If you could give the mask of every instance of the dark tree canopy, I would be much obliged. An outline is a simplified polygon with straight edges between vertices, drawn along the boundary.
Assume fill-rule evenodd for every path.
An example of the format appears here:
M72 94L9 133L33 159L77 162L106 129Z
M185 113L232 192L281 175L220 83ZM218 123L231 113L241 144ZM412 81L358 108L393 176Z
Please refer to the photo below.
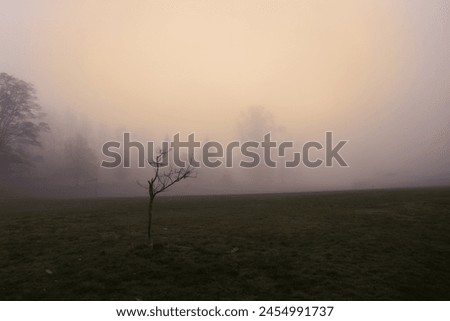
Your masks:
M31 84L4 73L0 73L0 169L7 170L12 164L27 164L27 149L31 146L41 147L39 139L40 133L49 129L48 123L38 121L44 116L41 112L41 106L37 103L37 99L34 88Z

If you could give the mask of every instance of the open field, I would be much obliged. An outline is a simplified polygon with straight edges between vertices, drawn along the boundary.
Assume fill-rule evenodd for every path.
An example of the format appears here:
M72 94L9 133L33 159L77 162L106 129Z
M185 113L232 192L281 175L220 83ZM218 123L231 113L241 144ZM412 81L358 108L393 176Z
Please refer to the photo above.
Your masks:
M183 198L167 197L157 199L154 210L155 249L151 252L146 245L146 199L58 200L13 200L0 202L0 299L7 300L296 300L450 300L450 189L409 190L238 196L187 197Z

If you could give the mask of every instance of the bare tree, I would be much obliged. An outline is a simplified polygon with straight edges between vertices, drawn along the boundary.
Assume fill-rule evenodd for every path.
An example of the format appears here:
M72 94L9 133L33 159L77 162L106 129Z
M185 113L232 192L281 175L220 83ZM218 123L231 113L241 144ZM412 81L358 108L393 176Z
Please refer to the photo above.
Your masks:
M148 223L147 230L148 240L151 247L153 246L153 241L151 232L152 220L152 212L154 200L157 195L165 191L173 185L187 178L194 177L195 172L195 168L188 163L185 167L177 167L173 165L168 165L166 161L168 156L169 150L161 150L154 160L148 160L149 164L154 168L154 174L151 179L147 181L148 186L146 186L137 181L138 185L148 190L149 199L148 208Z

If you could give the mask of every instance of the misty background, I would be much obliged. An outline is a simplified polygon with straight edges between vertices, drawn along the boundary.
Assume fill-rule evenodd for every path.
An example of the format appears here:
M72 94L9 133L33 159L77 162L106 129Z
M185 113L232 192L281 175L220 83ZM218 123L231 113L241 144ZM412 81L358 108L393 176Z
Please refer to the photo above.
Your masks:
M310 169L303 166L292 169L260 167L252 170L236 169L199 169L197 179L182 182L171 194L282 192L450 185L450 3L444 0L424 1L267 1L46 1L0 0L0 71L33 84L50 130L41 134L42 148L30 148L29 167L3 175L1 185L3 195L26 194L48 196L138 196L147 193L136 184L137 179L145 181L151 174L151 169L100 169L102 143L111 140L121 141L122 132L130 132L134 140L159 142L179 132L184 139L192 132L203 141L262 140L264 134L271 130L277 141L295 141L298 147L310 140L324 141L325 131L334 131L334 140L350 140L341 153L350 166Z

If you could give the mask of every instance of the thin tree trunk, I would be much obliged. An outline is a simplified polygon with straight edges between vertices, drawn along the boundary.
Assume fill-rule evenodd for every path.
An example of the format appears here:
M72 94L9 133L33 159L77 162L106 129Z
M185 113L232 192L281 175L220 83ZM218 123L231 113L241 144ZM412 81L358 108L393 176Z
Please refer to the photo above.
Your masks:
M148 241L151 247L153 247L153 241L151 233L152 217L152 213L153 199L151 196L149 200L148 211L148 231L147 229L148 235Z

